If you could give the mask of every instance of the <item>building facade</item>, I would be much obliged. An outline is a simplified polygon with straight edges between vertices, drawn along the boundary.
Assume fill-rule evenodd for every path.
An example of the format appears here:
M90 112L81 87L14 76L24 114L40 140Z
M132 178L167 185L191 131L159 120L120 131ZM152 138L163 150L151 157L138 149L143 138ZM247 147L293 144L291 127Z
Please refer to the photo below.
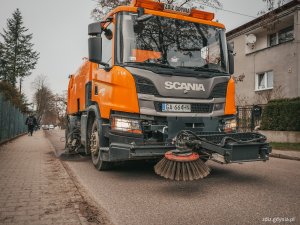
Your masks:
M237 105L242 105L265 104L268 100L278 98L289 98L300 97L300 0L294 0L271 12L232 30L227 33L227 39L230 45L234 48L235 58L236 97Z

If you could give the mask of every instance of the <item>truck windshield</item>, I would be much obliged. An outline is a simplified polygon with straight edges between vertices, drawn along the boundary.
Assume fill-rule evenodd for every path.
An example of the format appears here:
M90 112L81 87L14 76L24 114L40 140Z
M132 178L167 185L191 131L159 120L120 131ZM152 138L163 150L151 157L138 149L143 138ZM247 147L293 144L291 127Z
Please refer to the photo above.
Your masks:
M144 19L138 19L137 15L128 13L123 13L119 15L118 43L119 47L117 57L117 61L122 64L127 65L143 66L176 69L184 68L196 71L211 71L219 73L228 73L228 67L227 48L225 40L225 34L224 30L216 27L180 20L170 18L151 15Z

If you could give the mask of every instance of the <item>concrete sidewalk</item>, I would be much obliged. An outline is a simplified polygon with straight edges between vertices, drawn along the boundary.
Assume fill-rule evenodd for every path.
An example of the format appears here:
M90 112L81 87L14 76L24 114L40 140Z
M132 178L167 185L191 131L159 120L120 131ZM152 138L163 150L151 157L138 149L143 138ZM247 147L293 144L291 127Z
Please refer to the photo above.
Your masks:
M55 157L50 143L44 136L43 131L38 131L32 136L23 136L6 145L0 146L0 224L35 224L39 225L46 224L46 225L53 224L75 225L80 224L102 224L100 223L89 223L82 210L81 205L85 203L84 199L73 181L67 172L60 160Z
M281 158L286 159L296 160L300 161L300 151L295 151L283 150L279 150L273 149L271 155L272 156L277 158Z

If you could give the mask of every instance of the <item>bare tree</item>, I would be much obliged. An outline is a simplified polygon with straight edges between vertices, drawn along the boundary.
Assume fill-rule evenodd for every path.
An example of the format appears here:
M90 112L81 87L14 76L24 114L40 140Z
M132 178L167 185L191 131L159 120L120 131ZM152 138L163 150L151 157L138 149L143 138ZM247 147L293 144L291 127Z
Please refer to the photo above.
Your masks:
M261 10L261 11L258 12L258 15L261 15L272 11L276 8L281 6L287 1L285 0L263 0L261 1L265 2L266 6L266 8Z
M96 0L96 7L92 10L91 15L96 21L100 21L107 13L118 6L123 5L129 5L131 2L131 0ZM181 6L181 7L186 6L194 8L205 8L206 6L213 7L218 9L222 8L222 3L218 0L157 0L157 2L162 2L170 4L175 4Z
M42 74L40 75L38 75L31 84L31 87L35 90L41 89L42 88L46 86L48 86L47 80L47 76L46 76Z
M280 85L278 86L276 86L272 89L268 90L260 91L256 93L256 100L257 104L265 104L269 102L270 100L275 99L281 99L285 97L284 91L284 87Z
M36 107L36 116L39 123L44 122L46 116L47 117L53 117L53 114L56 115L53 112L53 102L54 96L47 83L47 77L44 75L38 75L32 83L32 87L35 91L34 96L34 103Z
M245 74L244 73L242 74L237 76L233 76L233 78L236 84L240 82L243 82L245 78Z
M277 25L280 23L280 20L277 13L274 12L274 11L277 7L281 7L287 0L261 0L266 3L266 8L263 9L258 12L259 17L260 16L263 16L263 20L261 20L261 27L262 27L268 31L270 32L275 30Z
M58 125L63 128L66 126L66 116L67 98L67 93L66 91L62 94L55 94L54 98L55 106L56 119L58 122L57 126Z
M64 127L65 123L66 110L67 102L67 92L60 94L53 94L52 90L49 87L47 80L47 76L43 75L38 75L32 83L32 87L35 91L34 96L34 103L36 107L36 116L39 123L46 124L54 124L59 126Z
M236 100L237 106L247 106L249 101L249 100L248 96L238 95L236 95Z

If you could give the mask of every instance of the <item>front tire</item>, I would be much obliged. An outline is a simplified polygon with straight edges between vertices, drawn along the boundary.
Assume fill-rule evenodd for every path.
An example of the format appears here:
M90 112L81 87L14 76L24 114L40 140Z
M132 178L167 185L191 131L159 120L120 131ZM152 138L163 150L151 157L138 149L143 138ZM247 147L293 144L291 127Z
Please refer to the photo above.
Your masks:
M68 115L66 119L67 123L65 131L65 149L69 148L68 147L68 143L69 135L71 128L69 127L71 127L69 119Z
M102 171L108 170L112 168L112 164L111 162L103 161L100 151L100 147L107 147L109 146L109 142L107 138L105 137L104 136L102 128L102 120L99 120L95 118L92 126L89 140L90 142L90 147L92 159L92 161L94 165L97 170Z

